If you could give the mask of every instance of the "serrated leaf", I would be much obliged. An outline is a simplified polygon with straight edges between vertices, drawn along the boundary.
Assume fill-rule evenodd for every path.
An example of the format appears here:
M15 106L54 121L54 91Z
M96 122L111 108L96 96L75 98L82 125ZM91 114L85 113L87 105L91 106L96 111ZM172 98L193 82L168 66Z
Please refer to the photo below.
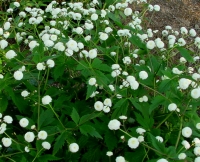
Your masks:
M108 147L108 150L112 150L117 147L118 140L115 136L114 132L110 130L109 130L107 131L106 131L104 139L105 142L107 147Z
M84 61L80 61L76 68L76 70L83 70L89 68L87 63Z
M129 104L128 100L125 100L121 106L116 108L112 114L111 118L114 119L118 118L119 116L124 115L126 116Z
M54 117L53 119L54 114L53 114L52 110L48 109L44 111L43 111L40 116L39 119L39 124L38 129L41 130L39 129L48 125L54 121Z
M123 26L120 19L117 17L118 16L112 13L110 11L107 15L110 19L114 21L115 24L122 28L123 28Z
M32 59L35 63L39 63L41 61L41 57L42 59L44 55L44 45L42 41L41 41L37 43L40 45L38 46L36 46L32 51L33 59Z
M97 58L95 58L92 63L92 67L98 69L102 71L111 72L111 67L105 64L103 64L101 60Z
M99 117L103 114L99 113L91 113L93 114L88 114L81 117L79 122L79 126L80 125L84 123L97 117Z
M60 158L59 158L53 155L49 154L44 154L46 155L43 155L37 159L42 162L55 161L62 159Z
M151 143L154 148L163 153L167 152L167 148L166 150L164 143L159 142L151 133L148 133L148 137L147 135L148 139L148 141Z
M156 98L155 96L151 102L152 103L149 108L149 114L151 114L153 110L154 110L166 100L163 96L156 96Z
M72 121L73 120L76 124L77 126L80 118L80 117L78 113L74 107L71 114Z
M90 126L91 125L83 124L85 125L81 125L80 128L80 132L84 135L88 136L88 134L93 137L100 138L102 139L101 135L96 131L94 127Z
M185 48L181 47L177 47L178 50L183 57L189 62L193 62L194 61L192 56L190 55L191 51L190 51Z
M162 80L162 81L158 88L159 89L159 93L160 91L161 93L166 91L170 89L171 85L171 82L173 82L169 79L165 79L167 80Z
M92 94L93 93L96 91L96 87L94 86L88 85L87 88L86 101Z
M53 151L53 155L55 155L59 150L60 149L62 148L64 144L66 139L67 139L68 135L67 137L67 132L64 132L60 134L56 139L56 141L54 145Z

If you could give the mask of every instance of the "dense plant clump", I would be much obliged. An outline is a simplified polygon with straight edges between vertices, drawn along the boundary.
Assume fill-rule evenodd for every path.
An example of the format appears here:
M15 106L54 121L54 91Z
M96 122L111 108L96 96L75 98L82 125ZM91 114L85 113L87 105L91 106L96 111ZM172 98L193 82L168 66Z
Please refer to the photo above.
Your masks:
M200 103L200 88L199 84L200 76L199 56L200 40L195 30L181 27L179 31L174 31L171 26L167 26L162 31L146 29L144 25L146 12L160 12L160 5L150 5L146 0L135 0L117 1L107 0L103 3L99 0L93 0L86 4L79 2L68 3L64 2L60 3L53 1L46 5L41 2L26 3L26 0L22 0L19 2L12 2L6 12L1 12L0 33L0 136L1 143L0 152L0 162L11 161L24 162L28 161L37 162L55 161L90 162L102 161L131 162L164 162L191 161L200 162L200 120L197 113ZM134 11L130 6L139 6L140 11Z

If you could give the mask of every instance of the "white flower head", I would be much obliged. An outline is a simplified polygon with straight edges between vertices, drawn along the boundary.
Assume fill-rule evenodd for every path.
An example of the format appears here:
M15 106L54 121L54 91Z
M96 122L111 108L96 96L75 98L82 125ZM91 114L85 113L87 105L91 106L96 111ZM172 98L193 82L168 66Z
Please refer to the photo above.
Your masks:
M68 48L68 49L73 50L73 51L77 49L78 45L76 41L71 39L66 43L66 44Z
M5 147L9 147L12 143L12 140L9 138L4 138L6 137L2 138L2 142Z
M191 93L191 97L195 99L198 99L200 96L200 88L196 88L192 90Z
M108 156L112 156L113 154L113 152L109 151L105 154Z
M128 146L133 149L135 149L139 146L139 142L137 138L133 137L129 139L128 142Z
M34 133L32 132L27 132L24 136L25 140L28 142L33 142L35 137Z
M177 109L177 105L174 103L172 103L168 105L168 110L171 111L175 111Z
M28 146L27 146L24 148L25 152L29 152L30 150Z
M18 70L19 71L15 71L13 76L15 76L13 77L17 80L21 80L23 77L23 73L22 72Z
M148 73L145 71L140 71L139 73L139 77L143 80L147 79L148 77Z
M89 79L88 84L92 86L96 85L96 79L92 77L92 78Z
M160 11L160 6L159 5L155 5L153 6L155 11Z
M1 49L5 49L8 45L8 42L5 40L1 40L0 43L0 47Z
M200 123L197 123L196 126L197 129L200 129Z
M149 40L146 45L148 49L152 50L155 46L156 45L154 41L153 40Z
M158 162L169 162L165 159L163 158L158 160L156 161Z
M42 147L47 150L49 150L51 148L51 144L49 142L45 141L43 142L42 143Z
M197 157L198 156L200 155L200 147L198 146L194 148L194 153Z
M91 59L93 59L97 57L97 49L91 49L88 54L88 57Z
M112 102L110 98L106 98L103 103L104 103L105 106L107 106L111 107L112 106Z
M27 97L30 93L26 90L25 90L21 92L21 96L23 97Z
M200 157L196 157L194 160L194 162L200 162Z
M120 129L120 125L121 125L120 121L116 120L118 119L115 119L111 120L108 124L108 128L111 130L116 130Z
M5 117L4 115L3 121L6 123L11 124L13 122L13 118L11 116L7 115Z
M76 143L71 143L69 146L69 151L73 153L77 152L79 149L79 145Z
M182 160L186 158L186 154L185 153L181 153L178 155L178 159Z
M184 90L188 88L192 81L186 78L181 78L179 81L179 87Z
M189 127L184 127L182 130L182 135L187 138L189 138L192 134L192 129Z
M46 131L42 130L43 131L39 131L38 134L38 138L44 140L46 139L48 135Z
M48 59L46 63L47 64L49 68L53 68L55 65L55 64L54 60L50 59Z
M132 13L132 9L130 8L126 8L124 9L124 13L126 16L130 16Z
M114 161L119 162L126 162L125 158L123 156L119 156L115 158L117 159Z
M18 55L14 52L16 51L10 50L8 51L7 51L5 56L7 59L11 59L15 57L16 56Z
M164 141L162 137L160 136L156 136L155 138L160 142L162 143Z
M181 144L186 148L184 149L189 149L190 147L190 143L188 141L184 140L183 140Z
M10 22L5 22L4 25L4 30L9 30L11 25Z
M100 101L96 101L94 105L95 110L98 111L102 111L104 106L103 107L103 103Z
M99 37L100 39L104 41L108 39L108 34L103 32L100 32Z
M52 98L48 95L44 96L42 99L42 103L43 105L47 105L51 103L52 102Z
M136 131L138 134L142 135L147 131L145 129L141 128L137 128Z
M46 67L45 66L44 62L37 63L37 67L36 65L37 70L42 71L40 70L45 70Z
M91 20L94 21L96 21L98 19L98 15L95 13L94 12L91 16Z
M20 119L19 123L21 127L25 127L28 126L29 122L28 119L24 118L23 118L21 119Z

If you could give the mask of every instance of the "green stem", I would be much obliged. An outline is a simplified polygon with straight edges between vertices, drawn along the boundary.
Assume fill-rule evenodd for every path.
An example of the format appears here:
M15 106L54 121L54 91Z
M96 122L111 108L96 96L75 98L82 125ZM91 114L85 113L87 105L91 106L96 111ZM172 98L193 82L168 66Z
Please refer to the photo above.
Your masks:
M143 146L154 151L155 152L156 152L161 155L167 156L167 155L149 146L143 143L141 143Z
M32 162L34 162L39 154L43 149L43 147L36 155L34 158Z
M156 129L160 127L173 113L172 111L171 113L167 115L165 119L156 127Z
M44 91L46 88L46 87L49 75L49 69L48 67L46 79L44 87Z
M53 112L60 123L65 130L65 127L59 118L59 117L55 111L54 111L53 107L49 104L50 107Z
M132 136L123 130L122 129L118 129L127 135L132 138Z
M177 145L178 146L181 135L182 129L183 123L182 125L183 121L183 116L181 116L181 120L180 123L181 121L180 125L178 137L176 141L175 148L176 149L177 149Z
M39 126L40 112L40 97L41 99L40 94L40 85L39 80L40 72L39 70L38 79L38 104L37 102L38 106L38 113L37 111L38 117L38 122L37 120L38 127L38 131L40 129Z

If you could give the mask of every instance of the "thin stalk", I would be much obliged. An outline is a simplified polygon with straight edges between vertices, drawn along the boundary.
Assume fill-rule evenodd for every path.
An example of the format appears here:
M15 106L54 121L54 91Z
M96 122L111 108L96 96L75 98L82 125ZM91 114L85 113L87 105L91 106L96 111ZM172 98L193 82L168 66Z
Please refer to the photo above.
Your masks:
M171 113L167 115L165 119L156 127L156 129L160 127L173 113L172 111Z
M48 67L46 79L44 87L44 91L46 88L47 83L48 81L49 73L49 69Z
M43 149L43 147L36 155L34 158L32 162L34 162L39 154Z
M123 130L122 129L118 129L127 135L132 138L132 136Z
M178 137L176 141L175 148L176 149L177 149L177 145L178 146L181 135L181 133L183 125L183 116L181 116L181 120L180 123L181 121L180 125Z
M37 111L38 115L38 122L37 120L38 127L38 131L40 128L39 129L39 124L40 110L40 97L41 99L40 94L40 85L39 80L40 72L39 70L38 79L38 91L37 89L38 93L38 103L37 101L38 107L38 113Z
M53 112L60 123L65 130L65 127L59 118L59 117L55 111L54 111L53 107L49 104L50 107Z

